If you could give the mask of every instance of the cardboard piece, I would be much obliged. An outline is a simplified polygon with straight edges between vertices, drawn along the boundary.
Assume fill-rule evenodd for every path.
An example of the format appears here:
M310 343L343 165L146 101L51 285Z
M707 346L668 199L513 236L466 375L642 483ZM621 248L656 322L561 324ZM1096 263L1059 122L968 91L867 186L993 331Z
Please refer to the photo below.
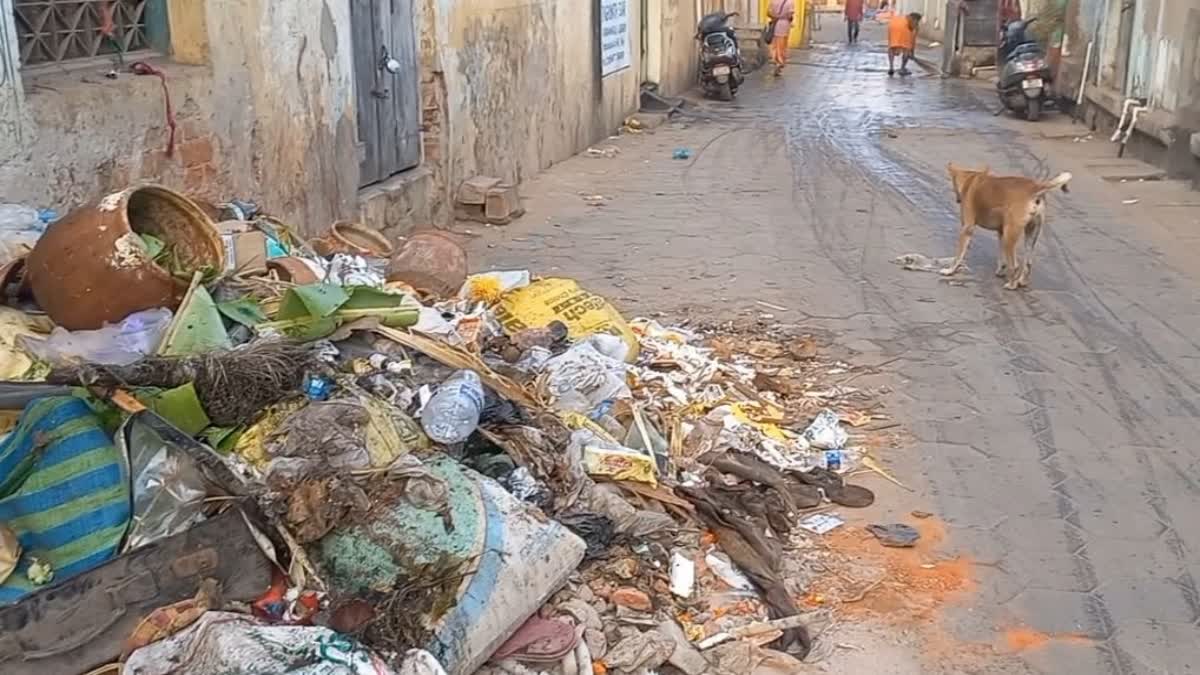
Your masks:
M242 221L224 221L216 225L225 249L225 272L235 271L240 274L258 274L265 273L267 260L285 256L286 252L281 246L250 222Z

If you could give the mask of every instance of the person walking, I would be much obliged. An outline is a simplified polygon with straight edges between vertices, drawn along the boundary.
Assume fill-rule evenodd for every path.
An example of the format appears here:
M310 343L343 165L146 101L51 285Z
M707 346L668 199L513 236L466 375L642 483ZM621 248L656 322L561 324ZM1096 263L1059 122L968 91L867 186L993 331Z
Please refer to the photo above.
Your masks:
M770 57L775 66L774 75L779 76L786 64L788 55L788 41L795 10L794 0L771 0L768 10L768 17L774 26L773 38L770 47Z
M909 60L913 57L917 40L917 34L922 17L920 13L913 12L907 15L896 15L888 21L888 44L889 78L895 74L895 56L901 56L900 76L906 76L911 74L907 67Z
M845 4L844 11L848 34L848 44L857 44L861 26L864 16L864 0L844 0Z

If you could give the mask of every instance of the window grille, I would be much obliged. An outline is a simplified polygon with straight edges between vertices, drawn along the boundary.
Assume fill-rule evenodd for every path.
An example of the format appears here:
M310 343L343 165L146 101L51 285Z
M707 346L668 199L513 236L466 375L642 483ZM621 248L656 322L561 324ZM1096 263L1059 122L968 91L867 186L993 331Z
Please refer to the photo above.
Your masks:
M60 63L68 61L145 50L154 47L150 34L148 16L161 7L160 0L13 0L20 59L23 66Z

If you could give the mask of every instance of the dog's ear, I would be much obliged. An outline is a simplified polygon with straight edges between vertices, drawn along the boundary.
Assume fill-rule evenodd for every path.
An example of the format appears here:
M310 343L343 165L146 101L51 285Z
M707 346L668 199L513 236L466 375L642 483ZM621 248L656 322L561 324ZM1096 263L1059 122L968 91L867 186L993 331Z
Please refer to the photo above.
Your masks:
M958 173L958 167L952 162L948 162L946 166L948 173L952 176Z

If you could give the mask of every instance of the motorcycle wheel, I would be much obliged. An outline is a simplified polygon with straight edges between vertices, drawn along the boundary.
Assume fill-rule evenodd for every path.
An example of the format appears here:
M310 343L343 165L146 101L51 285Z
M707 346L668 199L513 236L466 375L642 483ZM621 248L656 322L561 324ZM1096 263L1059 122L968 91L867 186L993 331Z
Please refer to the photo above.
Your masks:
M728 102L733 100L733 90L730 82L727 81L718 87L718 96L720 100Z
M1038 99L1032 99L1027 102L1026 106L1025 115L1028 122L1036 122L1040 119L1041 109L1041 101Z

